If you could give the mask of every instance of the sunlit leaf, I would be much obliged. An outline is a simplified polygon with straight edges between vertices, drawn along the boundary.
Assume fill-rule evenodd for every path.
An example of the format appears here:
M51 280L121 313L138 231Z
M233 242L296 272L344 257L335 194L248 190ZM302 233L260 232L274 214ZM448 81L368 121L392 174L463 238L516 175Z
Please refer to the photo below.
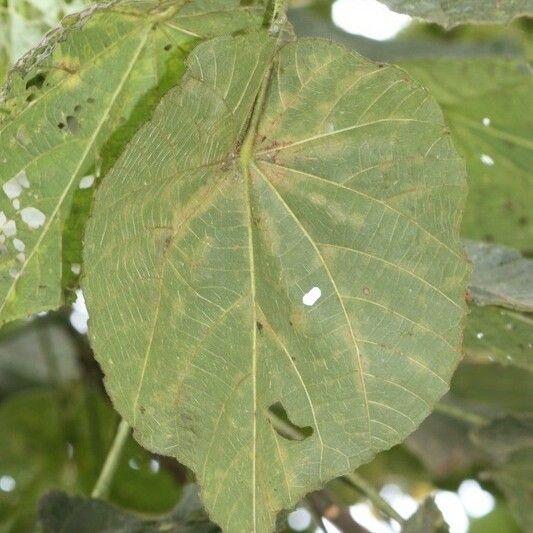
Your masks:
M6 476L13 485L9 491L0 491L0 530L4 533L17 533L31 530L35 519L37 501L48 489L57 488L72 492L89 494L94 485L113 437L118 418L109 405L96 395L77 388L70 387L59 391L37 391L18 393L0 404L0 424L3 434L0 450L0 477ZM151 458L131 439L127 445L112 486L111 500L115 502L140 511L161 512L168 510L179 496L179 489L168 472L162 470L156 473L152 467Z
M0 107L0 179L4 187L0 194L0 323L32 313L56 307L61 301L62 251L62 233L74 193L84 178L95 173L103 159L116 155L143 121L149 118L151 110L163 92L178 79L183 69L183 57L200 38L241 30L262 20L254 7L240 5L239 0L177 3L152 1L139 3L119 3L112 8L98 7L66 20L65 27L53 32L45 43L22 60L9 80L4 101ZM71 246L75 246L76 239L71 239ZM49 55L43 62L37 61Z
M139 516L121 509L103 501L78 497L70 497L63 493L54 491L44 496L39 505L39 516L42 533L91 533L98 532L121 533L216 533L221 530L209 521L201 506L197 492L197 488L193 485L189 485L184 488L184 493L181 501L170 513L156 518L148 518Z
M474 303L478 305L497 305L523 311L533 311L533 259L524 258L518 251L508 247L473 241L466 241L465 246L468 256L474 266L469 286L469 294Z
M413 61L402 64L411 74L426 85L441 105L446 119L451 128L454 142L458 149L466 157L469 186L469 194L462 227L464 237L495 242L515 247L523 251L532 251L533 235L533 218L531 208L533 201L533 192L531 172L533 165L533 143L531 139L533 128L533 115L529 112L533 90L533 74L527 65L516 61L477 58L472 60L461 60L433 59L429 61Z
M486 23L490 24L503 23L508 23L517 17L526 15L533 16L533 4L531 0L438 0L381 0L393 10L401 13L405 13L417 18L436 23L446 28L450 28L460 24L475 23Z
M209 515L226 531L271 531L278 510L295 505L302 495L397 443L416 428L442 394L459 359L467 268L457 233L465 190L463 165L452 146L439 109L426 92L398 68L378 66L337 45L321 41L292 42L276 50L275 40L261 34L213 40L196 48L188 59L188 70L180 86L164 98L150 123L139 132L99 189L85 242L86 293L91 319L91 339L115 405L144 446L178 458L196 472ZM296 429L293 441L275 427L273 409L283 413Z

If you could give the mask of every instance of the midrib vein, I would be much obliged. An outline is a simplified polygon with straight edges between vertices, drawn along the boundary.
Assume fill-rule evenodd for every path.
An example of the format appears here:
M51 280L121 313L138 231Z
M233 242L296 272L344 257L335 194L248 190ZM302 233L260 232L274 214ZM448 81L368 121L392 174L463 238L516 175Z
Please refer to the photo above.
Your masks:
M65 200L71 189L72 185L76 179L88 156L95 143L98 136L109 117L109 113L118 98L132 71L134 66L146 44L150 30L147 30L140 42L116 90L113 94L109 104L102 114L102 118L95 129L87 144L86 148L82 154L79 161L61 195L54 209L47 219L42 231L33 248L23 264L5 296L0 309L0 313L2 313L18 281L35 254L49 230Z
M252 303L251 323L252 339L252 391L253 399L252 446L252 509L253 533L257 532L257 466L256 462L257 448L257 326L256 289L253 235L252 189L250 168L258 125L262 112L274 65L273 57L277 52L277 47L273 48L271 57L250 112L248 126L244 133L239 158L244 187L244 194L247 216L248 250L248 255L250 274L250 291Z

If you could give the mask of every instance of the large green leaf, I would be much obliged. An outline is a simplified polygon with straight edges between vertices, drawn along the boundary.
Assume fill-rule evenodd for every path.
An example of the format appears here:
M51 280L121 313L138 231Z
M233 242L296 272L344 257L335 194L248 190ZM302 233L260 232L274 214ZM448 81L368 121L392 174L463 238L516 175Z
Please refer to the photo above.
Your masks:
M533 235L533 219L531 212L533 193L531 170L533 163L533 143L531 139L533 128L533 115L527 112L531 105L531 95L533 91L533 77L527 65L519 62L500 59L478 59L472 60L434 60L405 62L403 66L415 77L426 85L438 101L451 128L454 142L459 150L466 158L469 183L469 192L462 230L465 237L496 242L523 250L532 251Z
M96 163L105 151L116 154L138 127L146 119L164 89L177 80L183 69L183 56L198 39L258 25L261 19L257 9L249 6L240 7L239 0L226 1L162 2L152 0L140 3L115 3L114 7L99 6L64 22L65 27L53 32L45 43L22 60L6 86L5 100L0 108L0 155L3 190L0 194L1 256L0 263L0 322L56 307L61 301L61 269L62 231L74 194L83 177L94 174ZM45 62L33 63L52 52ZM111 135L117 130L121 134L119 139Z
M447 29L460 24L473 23L508 23L517 17L526 15L533 16L533 0L528 0L407 0L381 0L395 11L408 14L415 17L439 24Z
M460 356L460 341L467 267L457 235L464 190L464 168L453 149L440 112L424 90L396 68L382 68L341 47L321 41L290 43L277 50L275 40L259 35L214 40L196 48L188 60L189 68L181 86L163 99L151 122L137 135L101 187L85 239L86 295L91 316L91 341L106 375L107 387L119 412L135 427L137 437L147 448L178 457L197 473L210 515L227 531L270 530L279 509L293 505L306 492L370 459L377 452L399 442L421 422L444 391ZM292 423L305 429L301 440L287 440L271 424L270 406L285 411Z
M466 241L465 245L468 256L474 266L469 286L469 294L475 304L480 305L497 305L523 311L533 311L533 260L524 257L517 251L508 247L473 241Z
M177 457L197 473L205 503L213 519L227 531L269 531L280 508L293 506L303 494L370 459L377 452L398 443L419 424L446 389L460 354L467 267L457 233L465 190L463 166L451 144L440 110L424 90L399 69L379 66L333 43L310 40L286 44L277 51L274 39L258 34L242 37L215 39L196 48L188 59L188 70L180 86L164 98L150 123L140 131L101 186L85 238L85 290L91 319L90 336L116 408L135 429L136 438L149 449ZM274 429L270 408L287 415L290 423L302 428L301 438L291 440Z

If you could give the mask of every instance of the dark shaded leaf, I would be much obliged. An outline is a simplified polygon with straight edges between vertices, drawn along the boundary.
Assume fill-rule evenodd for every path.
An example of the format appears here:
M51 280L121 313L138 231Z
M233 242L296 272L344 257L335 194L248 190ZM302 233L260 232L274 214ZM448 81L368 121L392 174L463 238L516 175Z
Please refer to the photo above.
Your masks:
M145 518L119 508L104 501L67 495L58 491L51 492L43 497L39 505L39 521L42 533L102 533L216 533L221 531L218 527L210 522L202 508L198 497L196 485L184 486L182 499L175 509L169 513L157 518Z

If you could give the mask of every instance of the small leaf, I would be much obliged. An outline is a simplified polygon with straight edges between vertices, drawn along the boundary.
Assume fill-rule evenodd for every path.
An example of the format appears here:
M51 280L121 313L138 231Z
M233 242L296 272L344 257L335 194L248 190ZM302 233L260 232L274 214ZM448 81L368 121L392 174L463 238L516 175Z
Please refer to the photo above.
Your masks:
M533 311L533 260L525 258L517 251L508 247L473 241L466 241L465 246L467 254L474 266L469 286L470 295L476 305L497 305L523 311Z
M103 501L67 495L58 491L52 491L43 497L39 506L39 522L42 533L91 533L98 532L121 533L159 533L163 532L174 533L216 533L221 530L209 521L201 506L195 485L186 485L183 490L184 494L179 504L169 513L157 518L144 518Z
M436 23L446 28L451 28L458 25L471 23L482 24L507 24L517 17L524 16L533 16L533 5L531 0L486 0L392 0L383 0L392 10L410 15L417 18Z
M440 511L432 498L427 498L421 505L417 511L407 520L402 529L402 533L446 533L450 530Z
M533 115L527 112L531 105L531 95L533 91L533 76L527 64L517 60L476 58L471 60L436 59L404 62L402 66L428 87L441 106L452 133L453 140L459 151L466 159L468 175L469 191L462 227L463 237L499 243L525 251L532 251L533 235L531 172L533 165L533 144L530 137L533 126ZM483 0L480 5L487 3Z
M459 359L467 267L457 232L465 191L463 166L452 145L438 107L424 90L399 69L377 65L335 44L310 40L279 45L260 33L212 40L197 47L188 59L188 69L179 87L168 94L101 185L86 235L84 288L91 317L90 340L106 375L106 385L117 409L134 428L137 439L149 449L177 457L196 472L208 512L227 531L272 531L278 510L293 506L305 493L350 470L404 439L427 416L444 391ZM294 427L313 429L301 440L284 439L271 422L269 408L279 402Z
M50 34L45 42L22 59L8 81L0 108L0 178L3 189L0 194L0 323L56 307L61 303L62 255L62 234L75 192L84 178L94 174L102 159L109 164L140 125L147 119L160 96L182 73L184 56L199 39L260 24L261 18L256 7L239 7L238 0L209 2L197 1L178 4L151 0L136 8L129 4L97 5L67 20L62 27ZM73 243L82 237L77 229ZM76 223L83 223L84 215Z

